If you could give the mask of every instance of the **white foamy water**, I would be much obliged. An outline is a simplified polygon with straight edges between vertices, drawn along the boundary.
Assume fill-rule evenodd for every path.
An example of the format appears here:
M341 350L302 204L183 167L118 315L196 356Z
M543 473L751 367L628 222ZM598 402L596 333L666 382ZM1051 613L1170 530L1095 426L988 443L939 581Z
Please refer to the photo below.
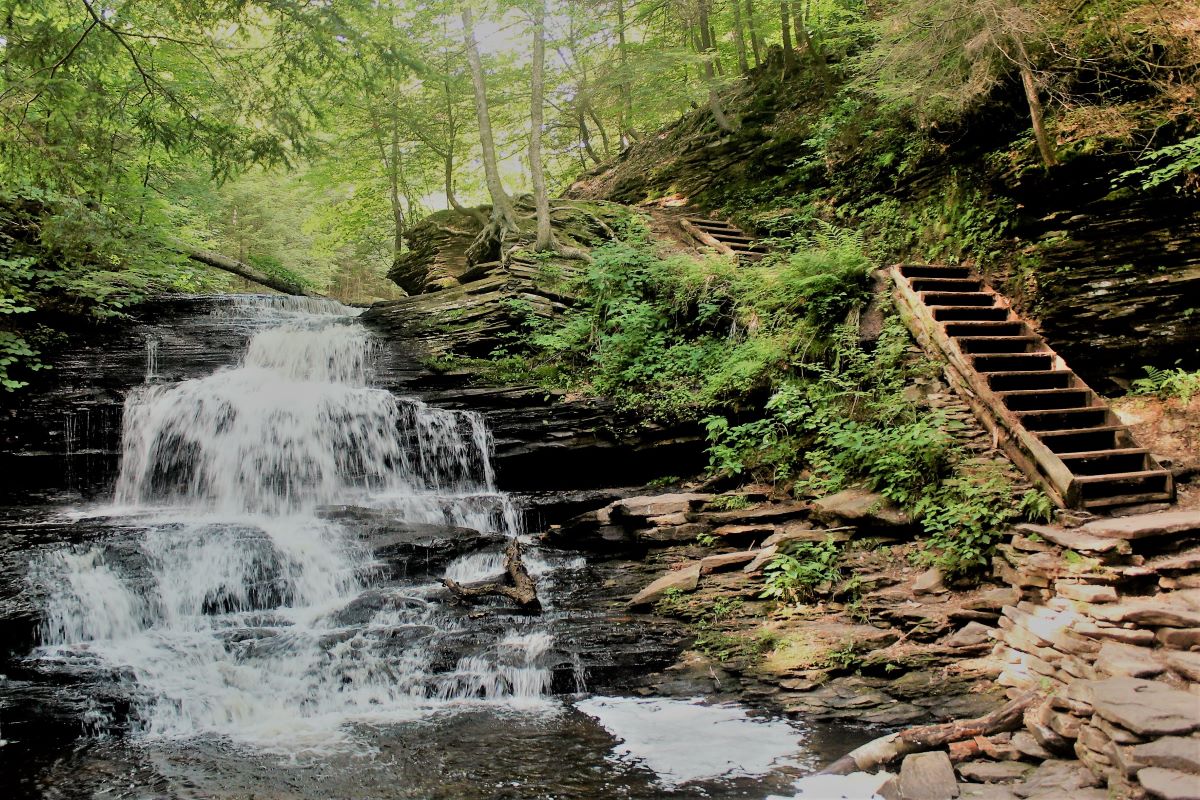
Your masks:
M418 719L450 704L472 702L547 707L549 635L535 631L511 631L490 643L484 638L439 667L434 644L463 633L456 618L431 600L434 585L378 586L374 556L352 529L321 517L319 507L340 504L369 506L398 521L459 526L516 536L519 516L509 498L497 490L490 460L491 438L479 414L436 409L371 386L372 341L351 310L328 301L305 298L244 298L220 309L220 315L250 317L259 322L238 365L195 380L151 384L156 371L147 358L147 383L131 392L124 407L122 463L111 511L143 530L135 539L55 552L34 563L30 575L45 601L40 658L50 666L112 677L131 698L135 729L146 738L176 738L215 735L274 752L319 751L358 744L353 724ZM459 559L447 571L465 582L498 574L494 552Z

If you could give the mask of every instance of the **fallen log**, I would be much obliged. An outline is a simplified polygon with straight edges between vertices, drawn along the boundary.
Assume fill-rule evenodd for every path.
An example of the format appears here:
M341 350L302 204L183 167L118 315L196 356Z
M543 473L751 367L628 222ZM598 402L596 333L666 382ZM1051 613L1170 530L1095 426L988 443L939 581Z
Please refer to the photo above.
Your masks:
M1024 712L1038 700L1039 694L1031 690L984 717L916 727L878 738L852 751L827 767L821 774L846 775L855 772L873 772L883 768L909 754L939 749L956 742L1018 729L1023 725Z
M482 598L490 596L501 596L514 601L521 609L535 611L542 609L536 592L537 582L529 573L523 561L521 546L517 539L511 539L505 550L506 576L508 583L492 582L469 586L465 586L449 578L442 578L443 584L457 597L471 604Z
M300 285L266 273L250 265L215 252L193 247L177 241L174 246L180 253L199 263L234 274L285 294L302 296L319 297L323 296L306 289Z

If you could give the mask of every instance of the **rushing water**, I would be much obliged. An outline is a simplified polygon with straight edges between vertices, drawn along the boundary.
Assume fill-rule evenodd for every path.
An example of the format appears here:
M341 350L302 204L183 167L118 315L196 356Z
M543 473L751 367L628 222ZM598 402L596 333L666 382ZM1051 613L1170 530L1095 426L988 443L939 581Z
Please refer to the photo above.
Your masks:
M252 329L240 362L201 378L168 383L159 376L160 340L147 338L145 383L129 393L124 407L120 472L111 504L83 514L103 531L80 544L43 550L29 566L29 582L41 606L40 644L31 656L38 672L82 688L77 713L91 744L52 758L31 796L92 797L130 786L124 796L249 797L763 797L772 791L791 792L792 778L816 765L816 752L841 753L841 738L829 752L807 741L821 731L747 715L743 708L676 700L585 697L587 671L560 648L553 632L571 619L555 609L555 585L585 566L582 560L526 549L526 565L539 580L546 613L534 618L491 607L480 615L449 604L439 576L465 583L495 578L505 570L500 543L523 535L514 501L496 488L489 433L479 414L438 409L371 385L376 346L350 309L326 300L239 297L215 313ZM417 563L393 564L382 553L417 530L420 536L481 538L431 571ZM564 700L550 691L565 673L578 695Z

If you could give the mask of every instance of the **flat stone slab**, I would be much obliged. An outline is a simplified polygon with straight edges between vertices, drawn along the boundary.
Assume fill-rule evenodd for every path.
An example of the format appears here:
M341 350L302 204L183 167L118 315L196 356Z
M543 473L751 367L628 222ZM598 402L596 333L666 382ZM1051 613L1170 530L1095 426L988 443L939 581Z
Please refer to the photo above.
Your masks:
M1014 761L971 761L958 764L957 769L959 775L963 778L972 782L985 784L998 783L1013 783L1023 778L1034 769L1032 765Z
M1158 767L1200 775L1200 739L1169 736L1136 746L1132 749L1135 759L1151 767ZM1200 785L1200 777L1195 779Z
M1080 532L1080 529L1068 529L1057 526L1032 524L1028 523L1016 526L1016 530L1027 535L1034 534L1047 542L1078 552L1096 553L1113 552L1128 552L1130 548L1127 543L1119 539L1105 538Z
M851 488L813 501L813 516L818 519L828 521L839 521L858 524L875 525L882 527L901 527L911 525L912 521L908 514L880 494L865 489Z
M1200 612L1185 605L1160 598L1155 600L1143 600L1095 606L1090 611L1091 615L1097 619L1117 624L1130 623L1141 625L1189 628L1200 627Z
M1174 770L1157 767L1148 767L1137 771L1138 780L1150 794L1162 800L1200 800L1200 780L1197 776Z
M1185 651L1174 651L1166 653L1166 664L1173 670L1189 680L1195 682L1200 682L1200 653Z
M695 562L681 569L669 571L638 592L628 603L629 608L636 608L652 605L665 596L668 590L674 589L684 592L694 592L698 586L701 573L701 562Z
M1093 709L1103 718L1140 736L1157 736L1189 733L1200 728L1200 696L1172 688L1165 683L1135 678L1112 678L1091 683Z
M1104 644L1098 654L1095 663L1096 669L1111 676L1152 677L1160 674L1165 671L1165 665L1155 650L1111 641Z
M617 501L609 507L609 512L613 518L622 517L647 518L676 514L682 514L699 507L713 499L714 495L702 493L675 493L671 494L632 497Z
M1129 540L1157 536L1200 532L1200 511L1172 511L1097 520L1085 524L1080 530L1085 534L1101 538Z
M757 555L759 551L742 551L738 552L722 554L705 557L700 562L700 570L702 576L714 572L739 567L753 560Z
M947 754L941 750L927 753L912 754L905 757L901 766L899 784L901 800L947 800L959 796L959 790L953 767Z

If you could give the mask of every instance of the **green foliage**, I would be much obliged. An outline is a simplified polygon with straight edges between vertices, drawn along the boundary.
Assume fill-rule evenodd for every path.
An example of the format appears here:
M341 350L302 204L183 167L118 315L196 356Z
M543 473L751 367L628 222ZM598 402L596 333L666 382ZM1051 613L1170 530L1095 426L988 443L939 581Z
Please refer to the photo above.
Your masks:
M980 467L960 472L923 494L913 506L926 535L920 561L940 567L947 576L966 575L977 571L988 565L994 547L1001 539L1003 526L1018 514L1012 502L1012 484L1002 475Z
M1185 405L1189 404L1192 398L1200 394L1200 371L1190 372L1181 368L1162 369L1151 366L1146 366L1142 369L1147 373L1146 377L1132 381L1131 393L1137 395L1152 395L1164 399L1178 399Z
M764 389L789 372L805 351L820 351L835 324L866 301L870 265L857 238L828 227L787 258L754 266L740 266L720 257L699 262L681 255L658 257L649 241L644 221L631 217L621 229L621 239L594 249L585 275L570 289L583 302L562 316L548 321L521 309L509 309L517 327L509 344L492 355L494 364L519 357L526 376L547 386L573 388L613 397L629 408L658 419L687 419L737 402L753 392Z
M1200 171L1200 135L1196 135L1145 153L1141 158L1143 165L1121 174L1121 178L1140 178L1142 190L1150 190L1163 185L1175 184L1175 191L1182 191L1189 186L1195 189Z
M712 501L708 504L710 508L720 511L741 510L751 507L751 503L744 495L732 494L726 494L714 497Z
M1040 490L1030 489L1023 494L1017 506L1017 513L1023 518L1029 521L1049 523L1053 520L1056 507L1050 497Z
M813 597L821 587L834 587L842 580L842 572L839 564L841 552L836 542L831 537L820 543L808 542L794 543L773 557L764 568L765 584L759 597L793 603L805 602Z

